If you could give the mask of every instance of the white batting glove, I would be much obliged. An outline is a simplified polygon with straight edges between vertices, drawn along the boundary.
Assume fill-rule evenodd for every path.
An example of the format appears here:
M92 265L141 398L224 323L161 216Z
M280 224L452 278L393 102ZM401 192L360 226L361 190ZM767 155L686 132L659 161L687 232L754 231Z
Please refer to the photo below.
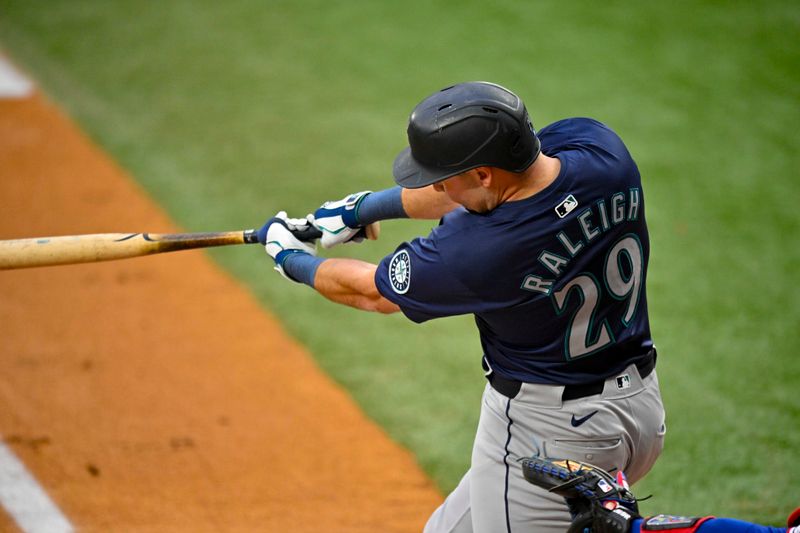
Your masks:
M282 276L293 281L285 272L283 268L283 263L289 255L296 253L305 253L316 256L316 247L315 242L305 242L298 239L292 232L307 229L309 224L308 219L294 219L288 218L286 212L281 211L265 223L258 233L259 241L265 245L266 252L273 258L276 264L275 268Z
M363 191L349 195L342 200L326 202L312 214L307 217L309 221L323 233L320 241L323 248L327 248L346 243L359 243L363 241L365 236L364 227L357 221L357 209L360 202L372 191Z

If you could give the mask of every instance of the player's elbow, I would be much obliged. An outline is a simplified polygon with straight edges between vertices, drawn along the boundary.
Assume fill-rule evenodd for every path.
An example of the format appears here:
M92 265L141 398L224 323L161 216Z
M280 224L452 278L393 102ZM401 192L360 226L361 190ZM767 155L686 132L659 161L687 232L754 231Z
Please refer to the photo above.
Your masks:
M362 310L384 314L390 314L400 311L400 307L384 297L373 284L363 287L363 292L359 295L358 302L356 306Z
M379 295L375 296L366 294L328 296L328 298L337 303L345 305L359 310L384 314L390 314L401 310L397 305Z
M374 279L376 266L372 265L361 264L362 268L353 275L353 287L357 297L358 303L358 307L363 310L385 314L389 314L394 313L400 310L398 306L383 296L377 287Z
M375 300L373 300L372 309L370 310L383 314L391 314L400 311L400 307L392 302L383 297L379 295L379 297Z
M389 314L401 310L398 306L387 299L381 294L376 285L374 279L377 266L365 262L348 259L333 259L324 261L320 266L315 277L315 289L325 297L335 302L361 310Z

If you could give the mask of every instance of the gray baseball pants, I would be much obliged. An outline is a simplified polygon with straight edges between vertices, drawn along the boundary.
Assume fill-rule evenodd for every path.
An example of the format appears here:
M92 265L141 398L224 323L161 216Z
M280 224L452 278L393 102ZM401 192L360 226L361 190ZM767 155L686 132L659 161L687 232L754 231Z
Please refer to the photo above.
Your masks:
M625 371L606 380L601 394L564 402L562 398L563 386L524 384L513 399L506 397L487 384L483 397L479 424L473 448L471 467L456 488L430 518L423 533L564 533L570 525L570 516L563 499L527 482L522 475L520 459L536 455L587 462L608 470L624 470L631 484L645 476L661 452L666 431L664 412L656 371L642 379L635 365L630 365Z

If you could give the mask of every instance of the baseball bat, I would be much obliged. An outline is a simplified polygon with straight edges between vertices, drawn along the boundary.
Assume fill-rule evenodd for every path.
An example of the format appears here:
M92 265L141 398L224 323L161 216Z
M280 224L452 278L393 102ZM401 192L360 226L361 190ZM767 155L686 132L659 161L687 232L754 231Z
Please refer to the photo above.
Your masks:
M220 232L164 234L148 233L117 233L95 234L4 240L0 240L0 270L106 261L183 250L240 244L258 244L257 230L247 230ZM304 241L312 241L322 236L321 231L310 225L307 229L292 231L297 238ZM379 237L379 223L373 223L365 228L366 238L373 240Z
M255 230L224 232L164 234L144 233L108 233L21 239L0 241L0 270L105 261L189 249L238 244L258 243Z

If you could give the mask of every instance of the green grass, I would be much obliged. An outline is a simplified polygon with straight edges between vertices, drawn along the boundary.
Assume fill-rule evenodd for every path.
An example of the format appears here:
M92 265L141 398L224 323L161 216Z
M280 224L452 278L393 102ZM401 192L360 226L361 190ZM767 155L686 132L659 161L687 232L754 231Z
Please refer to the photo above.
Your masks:
M707 513L780 523L800 495L800 357L800 275L798 170L800 166L800 5L795 2L695 1L635 3L475 1L342 2L233 0L226 2L176 0L157 4L129 1L54 0L46 3L0 0L0 43L42 82L47 92L66 109L152 193L185 228L197 231L256 226L281 208L299 216L350 191L389 187L391 159L405 144L405 120L415 102L455 80L488 79L511 87L525 99L537 128L564 116L589 115L609 123L624 137L643 173L653 248L648 290L652 325L661 356L659 370L670 425L664 455L637 492L656 496L642 506L646 512ZM467 466L482 384L479 346L470 317L415 326L400 316L374 316L337 307L277 276L263 253L247 247L214 251L213 258L235 274L308 346L323 367L398 441L410 448L444 491L452 489ZM430 222L385 223L382 241L336 252L374 261L391 252L397 243L429 230Z

